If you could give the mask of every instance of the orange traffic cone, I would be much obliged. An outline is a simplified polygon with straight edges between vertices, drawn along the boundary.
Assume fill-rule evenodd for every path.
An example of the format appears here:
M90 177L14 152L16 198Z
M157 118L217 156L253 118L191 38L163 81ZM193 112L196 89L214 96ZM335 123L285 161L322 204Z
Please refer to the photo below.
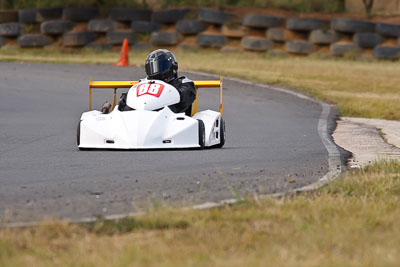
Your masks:
M129 66L129 59L128 55L129 51L129 47L128 40L126 39L124 39L121 51L121 55L119 60L117 64L113 64L113 65L120 66Z

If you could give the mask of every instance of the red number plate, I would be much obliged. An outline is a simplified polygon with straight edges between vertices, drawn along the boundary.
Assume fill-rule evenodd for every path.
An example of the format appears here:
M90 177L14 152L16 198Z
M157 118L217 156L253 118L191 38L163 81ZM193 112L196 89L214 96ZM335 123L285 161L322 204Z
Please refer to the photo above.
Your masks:
M144 84L140 84L137 88L137 97L139 97L148 94L146 95L151 95L157 97L159 97L162 92L164 88L164 85L156 83L142 83Z

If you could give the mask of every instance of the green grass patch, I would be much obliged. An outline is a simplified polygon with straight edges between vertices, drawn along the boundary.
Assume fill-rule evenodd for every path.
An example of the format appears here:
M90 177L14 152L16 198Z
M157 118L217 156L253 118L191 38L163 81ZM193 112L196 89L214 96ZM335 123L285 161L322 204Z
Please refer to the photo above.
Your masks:
M199 211L164 208L158 209L145 215L111 222L100 221L96 224L82 225L69 224L65 222L54 222L49 225L24 229L0 229L0 266L52 266L56 265L69 266L249 266L263 266L267 263L274 266L396 266L400 259L400 215L398 211L400 207L400 163L392 161L376 163L364 169L346 173L333 183L316 191L278 199L272 198L257 200L247 200L235 205L228 205L218 208Z

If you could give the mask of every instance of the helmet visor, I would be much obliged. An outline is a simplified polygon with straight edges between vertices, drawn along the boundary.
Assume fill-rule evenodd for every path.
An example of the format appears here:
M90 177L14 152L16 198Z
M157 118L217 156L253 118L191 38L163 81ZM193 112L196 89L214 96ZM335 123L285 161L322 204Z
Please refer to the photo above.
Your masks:
M146 68L146 73L149 75L147 76L152 76L158 74L160 74L172 68L172 65L170 61L165 59L166 58L161 58L163 59L159 59L153 60L155 59L150 59L145 66Z

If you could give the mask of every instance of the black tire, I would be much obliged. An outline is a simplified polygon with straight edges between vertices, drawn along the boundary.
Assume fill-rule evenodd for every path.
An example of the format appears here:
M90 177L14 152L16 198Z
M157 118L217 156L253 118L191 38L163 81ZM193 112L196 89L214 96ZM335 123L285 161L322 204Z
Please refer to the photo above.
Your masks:
M155 46L172 46L177 44L178 42L178 34L173 32L153 32L150 37L150 43Z
M18 39L18 45L23 48L28 48L43 47L50 44L51 43L48 37L45 36L40 34L23 34L25 35L21 35Z
M61 19L63 10L62 8L41 8L37 10L36 16L36 20L37 22L41 22L45 21Z
M286 28L290 30L297 31L310 31L318 29L328 29L330 24L329 20L318 19L308 18L288 18Z
M220 48L220 47L224 46L227 42L227 38L225 36L213 34L199 34L197 37L197 44L202 47Z
M75 25L75 23L70 21L48 21L41 23L40 29L43 34L53 35L57 35L62 34L69 31L73 29Z
M91 31L96 32L100 32L102 33L116 30L118 27L118 23L114 21L110 20L98 19L92 19L94 20L90 20L88 24L88 30Z
M107 44L114 45L120 45L123 43L124 39L127 39L130 46L136 42L136 35L131 31L116 31L114 32L108 32L107 35Z
M155 32L161 30L162 26L158 24L153 22L145 21L132 21L131 26L131 28L134 32L139 33L148 33Z
M259 37L251 37L250 36L242 38L241 43L241 45L244 49L254 51L265 51L273 48L274 45L272 41L265 38Z
M400 36L400 25L396 24L390 24L378 22L377 24L376 22L376 32L381 35L391 37L396 37Z
M109 18L113 20L126 22L129 21L150 21L151 17L152 11L148 9L144 9L124 8L111 8L109 12Z
M309 37L309 41L315 44L320 44L322 45L331 44L337 41L338 41L339 38L337 33L333 31L329 30L313 30L310 35Z
M285 40L285 29L283 28L277 27L279 28L269 28L266 33L267 35L267 39L274 41L280 42L284 42Z
M97 17L100 13L99 14L99 9L94 7L83 7L81 8L64 8L63 11L63 19L68 20L79 22L84 21L88 21Z
M81 145L80 144L80 135L81 121L83 120L80 120L77 126L77 146Z
M191 10L187 8L182 8L178 9L169 9L157 11L153 12L151 17L153 22L164 24L176 23L178 21L184 18L186 14L190 12Z
M234 14L230 13L224 12L208 9L200 9L198 13L198 18L199 20L207 23L221 25L231 21L236 17Z
M289 41L285 44L285 48L287 52L295 54L301 54L306 55L311 53L315 51L315 45L310 42L298 40L292 40L294 41Z
M22 9L18 10L18 19L20 23L27 24L33 24L37 22L36 18L37 16L37 9Z
M357 33L353 36L353 40L356 45L363 48L373 48L378 45L382 43L384 41L382 37L379 35L375 33Z
M374 32L375 30L375 24L371 22L356 19L346 18L333 18L331 22L332 28L333 29L340 32L350 33L369 32Z
M197 19L182 19L184 20L179 20L176 25L176 27L177 31L183 34L197 34L206 30L207 26L204 22L196 20Z
M62 38L62 42L63 46L70 47L78 47L86 45L96 40L98 36L96 33L90 32L74 32L72 33L68 33L64 34Z
M205 145L205 128L204 123L203 121L198 119L198 142L200 146L199 149L204 149Z
M335 43L330 46L330 51L333 56L344 56L349 53L357 51L357 47L355 44L351 43Z
M215 146L215 147L220 148L222 148L224 146L226 138L226 134L225 121L224 122L223 118L220 118L219 130L220 138L220 143L216 145Z
M8 23L4 23L0 24L0 36L13 37L17 36L21 34L22 30L21 24L15 22L12 22Z
M18 12L16 11L0 10L0 23L15 22L19 21L18 20Z
M400 47L388 46L376 46L373 51L374 57L381 59L398 60L400 56Z
M0 36L0 47L4 46L7 42L8 41L4 38Z
M250 27L259 28L267 28L283 26L285 22L285 18L278 16L273 16L257 14L248 14L243 17L242 21L242 25Z

